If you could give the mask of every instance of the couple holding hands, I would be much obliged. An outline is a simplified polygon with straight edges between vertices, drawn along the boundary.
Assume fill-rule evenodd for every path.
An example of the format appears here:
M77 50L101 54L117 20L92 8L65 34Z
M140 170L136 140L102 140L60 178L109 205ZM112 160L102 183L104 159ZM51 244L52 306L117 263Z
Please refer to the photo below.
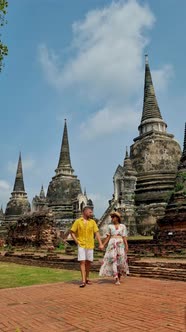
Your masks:
M110 214L112 223L108 226L108 230L106 234L106 237L102 243L96 222L92 219L93 215L93 210L87 206L83 208L82 217L76 220L73 224L71 228L71 235L75 242L78 246L78 260L80 263L80 267L82 279L80 286L82 288L92 283L89 279L89 272L91 263L93 260L94 238L95 236L98 241L99 245L99 249L103 250L107 244L106 250L101 267L99 273L100 276L110 276L114 277L115 284L119 286L121 276L129 273L127 261L128 244L127 241L127 232L125 224L121 224L121 217L118 211L114 211Z

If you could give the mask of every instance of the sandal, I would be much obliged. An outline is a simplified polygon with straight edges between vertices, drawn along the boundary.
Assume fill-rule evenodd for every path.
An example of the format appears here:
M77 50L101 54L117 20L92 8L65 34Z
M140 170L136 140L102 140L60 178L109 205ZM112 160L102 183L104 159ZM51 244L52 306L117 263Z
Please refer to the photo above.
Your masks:
M92 282L90 280L86 280L86 284L91 285L92 285Z
M82 282L79 287L82 288L86 286L86 283L84 282Z
M117 276L115 279L115 285L120 285L120 280Z
M120 281L118 279L115 283L115 285L120 285Z

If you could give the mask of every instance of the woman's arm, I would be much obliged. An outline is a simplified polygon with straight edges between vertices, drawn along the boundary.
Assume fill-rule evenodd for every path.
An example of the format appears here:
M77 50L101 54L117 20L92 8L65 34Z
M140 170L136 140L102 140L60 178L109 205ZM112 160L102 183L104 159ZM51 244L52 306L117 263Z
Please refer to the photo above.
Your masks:
M103 243L104 248L105 246L109 241L111 236L111 235L106 234L108 235L107 236Z
M128 246L127 237L125 236L123 236L123 240L125 247L126 254L128 251Z

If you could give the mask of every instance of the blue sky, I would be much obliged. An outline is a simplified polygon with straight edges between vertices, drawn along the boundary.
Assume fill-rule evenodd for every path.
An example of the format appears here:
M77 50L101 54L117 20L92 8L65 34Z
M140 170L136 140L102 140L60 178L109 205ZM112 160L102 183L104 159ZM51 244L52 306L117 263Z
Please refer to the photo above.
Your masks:
M1 153L0 174L0 203L5 208L13 187L19 152L22 154L25 188L30 200L39 193L42 183L46 190L57 166L65 117L67 119L72 165L82 185L82 189L86 187L88 196L94 200L96 217L101 217L113 192L113 175L118 165L123 163L126 146L130 146L138 133L138 128L142 111L144 76L144 54L148 53L154 86L162 116L168 126L167 131L174 134L182 148L184 131L186 100L185 75L185 59L186 49L184 38L186 27L186 4L185 0L172 0L121 1L97 0L9 0L8 16L8 25L2 29L2 38L9 48L9 54L5 61L5 66L0 76L1 116L0 127L0 149Z

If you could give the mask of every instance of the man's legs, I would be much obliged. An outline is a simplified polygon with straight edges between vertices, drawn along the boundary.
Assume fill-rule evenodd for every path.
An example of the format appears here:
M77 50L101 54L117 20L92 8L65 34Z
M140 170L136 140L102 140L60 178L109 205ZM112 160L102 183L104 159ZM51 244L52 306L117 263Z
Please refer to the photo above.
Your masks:
M89 274L91 263L91 261L87 260L85 262L86 278L86 281L89 280Z
M87 249L86 252L86 259L85 263L86 273L86 282L87 284L91 284L91 282L89 280L89 274L91 263L92 261L93 263L93 249Z
M86 283L86 261L82 260L81 262L80 260L80 272L81 270L82 283Z
M91 261L93 261L93 249L89 249L81 248L79 245L78 250L78 260L80 263L80 268L82 279L82 285L81 283L80 287L83 287L87 284L85 283L91 284L91 281L87 282L89 277L89 273L90 269Z

